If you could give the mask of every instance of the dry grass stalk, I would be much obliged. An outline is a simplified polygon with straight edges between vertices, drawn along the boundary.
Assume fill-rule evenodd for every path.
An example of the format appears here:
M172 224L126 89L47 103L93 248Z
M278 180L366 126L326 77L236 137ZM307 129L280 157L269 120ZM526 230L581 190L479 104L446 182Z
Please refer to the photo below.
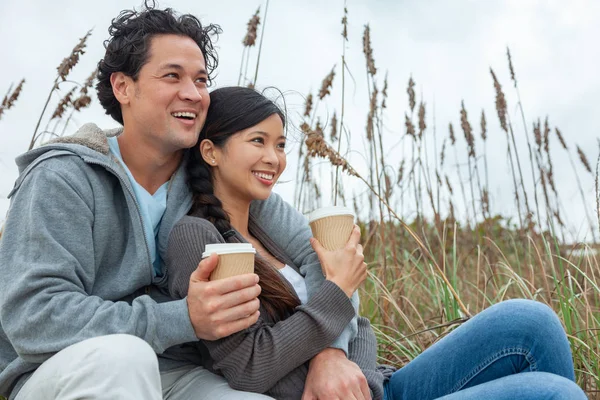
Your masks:
M593 174L592 171L591 166L589 162L582 149L578 146L577 147L577 151L582 164L583 164L584 168L591 174Z
M57 106L57 107L51 117L51 119L57 118L61 118L68 107L72 105L72 98L75 91L75 87L72 87L67 93L60 101Z
M487 188L483 188L482 193L482 199L481 197L483 213L487 215L491 214L490 213L490 211L489 194Z
M480 122L481 132L481 136L483 141L486 141L487 137L487 124L485 115L484 110L482 110L481 115Z
M468 120L467 112L464 106L464 101L461 101L461 127L464 133L465 139L468 145L469 151L469 157L476 157L475 148L474 136L473 134L471 125Z
M450 195L453 195L453 188L451 184L450 183L448 175L445 175L445 179L446 185L448 188Z
M399 185L402 183L404 177L405 161L404 159L403 159L399 167L397 181L396 183Z
M502 88L492 68L490 68L490 72L493 78L495 91L496 91L496 108L501 126L504 131L508 133L507 116L507 105L504 93L503 94Z
M548 119L548 117L546 117L544 125L543 140L544 146L544 150L548 155L549 157L549 137L550 129Z
M543 143L542 139L541 128L541 124L539 118L536 124L536 122L533 123L533 130L535 142L539 152L541 148Z
M386 107L386 102L388 95L387 91L388 89L388 74L386 71L383 88L381 93L382 95L382 100L380 108L383 109L387 108Z
M344 7L344 16L341 21L343 28L342 34L343 38L347 41L348 40L347 29L347 16L348 12L346 7Z
M321 88L319 92L319 99L321 100L329 94L333 84L333 80L335 75L335 64L330 73L326 76L322 82Z
M393 190L392 183L391 185L391 180L388 174L386 173L384 173L385 183L385 197L388 202L391 197Z
M305 104L305 109L304 116L306 117L310 117L313 105L313 95L311 94L309 94L306 99Z
M371 93L369 113L368 113L366 129L367 137L368 140L371 141L373 140L374 126L374 118L376 113L377 107L377 102L378 90L375 85Z
M92 31L90 30L82 37L77 45L73 49L71 53L67 58L63 59L62 63L57 67L58 75L64 82L68 75L73 68L78 62L81 55L85 54L86 42L90 35Z
M358 177L357 173L344 158L339 155L332 147L325 142L322 131L315 129L306 136L305 143L307 147L307 154L312 157L318 157L328 159L332 165L340 167L343 171L352 176Z
M555 131L559 141L562 147L566 150L568 150L568 148L564 139L562 135L560 130L557 128L555 128Z
M333 144L337 139L338 141L337 132L337 124L338 124L336 112L334 112L331 122L330 140Z
M409 106L412 114L413 111L414 113L414 109L416 105L416 98L414 89L415 85L415 83L411 76L408 83L407 92L409 99Z
M442 144L442 148L440 154L440 168L443 168L445 159L446 143L446 139L445 137Z
M22 91L23 86L25 82L25 79L22 79L15 89L11 94L12 84L8 92L5 96L0 107L0 119L5 110L12 108L20 95Z
M507 46L507 54L509 69L511 77L511 79L516 87L517 86L517 82L515 73L512 62L511 54L509 49Z
M260 18L259 14L260 10L260 6L251 18L247 24L247 32L242 42L245 47L255 46L257 35L257 29L260 23Z
M454 146L456 142L456 138L454 132L453 126L452 123L449 123L449 137L452 145Z
M368 24L367 24L364 31L363 36L363 53L365 54L367 67L367 71L371 76L375 75L377 70L375 66L373 55L373 51L371 46L370 33L370 28Z
M92 87L97 74L97 69L95 69L86 80L79 93L79 97L73 101L73 107L74 111L79 111L82 109L87 107L91 103L91 99L88 94L88 90Z
M419 138L421 138L427 126L426 124L425 117L426 110L425 109L425 104L421 101L419 106L418 117L419 134Z
M406 133L414 138L416 137L415 130L415 128L411 120L405 112L405 121Z

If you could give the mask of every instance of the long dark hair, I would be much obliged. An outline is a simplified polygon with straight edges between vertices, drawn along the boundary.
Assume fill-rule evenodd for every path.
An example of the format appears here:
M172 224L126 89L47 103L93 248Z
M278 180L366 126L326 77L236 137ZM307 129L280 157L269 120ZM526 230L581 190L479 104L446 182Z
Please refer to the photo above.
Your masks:
M204 56L207 71L209 75L209 80L218 63L217 54L213 47L212 36L216 36L222 31L218 25L211 24L203 26L197 18L190 14L179 15L173 10L169 8L163 10L157 9L154 0L147 0L142 11L130 10L123 10L111 23L109 30L110 38L103 43L106 50L104 58L98 63L98 82L96 86L98 98L106 113L119 123L123 124L121 105L115 97L110 80L112 73L121 72L137 81L141 68L148 62L151 40L154 36L164 34L172 34L189 37L196 42Z
M272 115L277 114L285 127L285 116L281 109L273 102L253 89L242 87L223 87L210 93L211 103L207 114L207 118L196 145L187 151L188 155L187 169L189 186L193 195L193 204L189 215L198 215L213 223L226 242L233 243L240 241L234 236L229 216L222 207L222 202L215 196L211 168L204 160L199 149L200 142L205 139L210 139L216 147L222 148L231 136L241 131L256 125ZM300 301L287 282L285 282L275 267L258 255L255 259L255 272L260 276L260 285L262 289L259 299L269 316L275 320L283 319L292 312L295 307L299 305Z

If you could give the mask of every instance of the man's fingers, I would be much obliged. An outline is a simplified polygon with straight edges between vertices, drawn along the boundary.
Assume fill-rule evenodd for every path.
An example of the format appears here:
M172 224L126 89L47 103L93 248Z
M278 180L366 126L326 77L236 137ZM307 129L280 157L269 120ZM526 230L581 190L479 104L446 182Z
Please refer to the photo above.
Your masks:
M354 227L346 246L355 247L359 244L361 234L358 225L354 225Z
M211 318L212 322L216 324L220 324L234 321L243 319L253 314L258 311L260 305L260 301L256 298L247 302L228 308L224 308L214 314Z
M228 336L232 334L248 328L257 322L260 314L258 310L252 314L241 319L236 320L222 325L218 328L216 334L218 339Z
M190 281L194 282L201 281L209 281L209 277L212 272L216 267L218 263L218 256L215 252L208 257L204 259L199 263L197 268L194 270L190 276Z
M257 283L249 287L224 294L219 297L218 302L211 306L215 308L212 310L207 310L210 312L214 312L218 310L223 310L238 306L246 303L252 300L256 300L261 292L261 288Z
M218 295L223 295L236 292L247 288L258 287L258 275L254 274L244 274L227 278L211 281L211 294Z

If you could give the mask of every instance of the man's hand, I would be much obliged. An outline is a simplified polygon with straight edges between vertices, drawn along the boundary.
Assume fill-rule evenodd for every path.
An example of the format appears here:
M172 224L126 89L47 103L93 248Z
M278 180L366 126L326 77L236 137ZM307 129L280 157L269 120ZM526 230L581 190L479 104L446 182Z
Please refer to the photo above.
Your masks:
M222 338L249 327L258 320L259 312L259 301L257 297L261 291L256 274L246 274L214 281L209 281L209 276L218 263L218 257L215 253L201 261L195 271L191 274L187 298L190 319L198 339L213 340Z
M311 360L303 394L302 400L371 400L370 390L365 376L357 365L348 359L342 350L331 348L327 348L317 355Z

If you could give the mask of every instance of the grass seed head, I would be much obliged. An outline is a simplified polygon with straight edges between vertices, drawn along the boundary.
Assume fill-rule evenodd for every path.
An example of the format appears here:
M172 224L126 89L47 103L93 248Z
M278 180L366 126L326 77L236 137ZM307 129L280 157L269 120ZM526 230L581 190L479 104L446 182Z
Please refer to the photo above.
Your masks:
M334 113L331 122L330 140L331 140L332 143L336 141L338 139L337 134L337 125L338 121L337 120L337 116L335 112Z
M416 137L415 130L415 128L411 120L405 112L405 119L406 133L414 138Z
M425 113L426 112L425 108L425 104L421 101L419 106L418 117L419 133L419 137L423 137L422 136L427 126L426 124Z
M451 145L455 145L456 141L456 137L455 136L453 127L452 123L449 123L449 136L451 143Z
M464 133L465 139L468 145L469 151L469 156L474 157L476 156L475 152L475 148L474 137L472 133L472 128L468 120L467 112L464 106L464 100L461 103L461 127Z
M486 141L487 137L487 124L485 116L484 110L482 110L481 115L480 125L481 129L481 136L483 141Z
M364 31L363 36L363 52L365 55L367 67L367 71L371 76L375 75L377 71L374 60L373 55L373 51L371 46L370 33L370 28L368 24L367 24Z
M546 117L544 125L543 140L544 145L544 149L547 154L549 154L549 137L550 129L548 119L548 117Z
M70 55L62 61L60 65L57 68L58 74L62 81L65 81L68 75L73 68L78 62L81 55L85 54L86 42L91 34L91 30L86 33L86 35L81 38L79 42L73 49Z
M508 133L507 116L507 105L504 93L503 94L502 88L492 68L489 69L493 78L495 91L496 91L496 108L500 123L503 130Z
M347 16L348 12L346 7L344 7L344 18L343 16L341 23L342 21L343 29L342 34L343 38L347 41L348 40L347 29L347 23L348 25Z
M411 76L408 83L407 92L409 99L409 106L412 114L416 105L416 97L414 89L415 85L415 83Z
M321 100L329 94L333 84L333 80L335 75L335 66L334 66L331 71L324 79L322 82L321 88L319 92L319 99Z
M446 184L448 188L450 195L453 195L453 188L451 184L450 183L448 175L445 175L445 178Z
M577 147L577 151L580 159L584 167L588 172L592 174L592 171L591 166L585 154L582 149L578 146Z
M260 6L251 18L247 24L247 32L243 40L243 45L246 47L250 47L255 45L257 37L257 29L260 23L260 16L259 18Z
M313 104L313 96L310 92L307 97L306 99L305 106L305 110L304 115L305 117L309 117L312 110Z
M25 79L22 79L15 89L11 94L7 93L2 102L0 106L0 118L4 111L9 109L13 107L15 103L18 99L22 91L23 86L25 82ZM10 87L8 91L10 92ZM12 84L11 87L12 89Z
M542 138L540 126L540 121L538 118L537 124L535 121L533 124L533 130L535 142L539 152L541 150L542 142Z
M51 117L51 119L57 118L61 118L68 107L73 104L73 99L72 99L75 89L75 87L71 88L67 93L60 101Z
M559 141L562 147L566 150L568 150L568 148L564 139L562 135L560 130L557 128L555 128L555 131Z
M517 82L516 77L514 70L511 55L510 50L507 46L507 56L510 74L511 75L511 79L516 87L517 86Z

